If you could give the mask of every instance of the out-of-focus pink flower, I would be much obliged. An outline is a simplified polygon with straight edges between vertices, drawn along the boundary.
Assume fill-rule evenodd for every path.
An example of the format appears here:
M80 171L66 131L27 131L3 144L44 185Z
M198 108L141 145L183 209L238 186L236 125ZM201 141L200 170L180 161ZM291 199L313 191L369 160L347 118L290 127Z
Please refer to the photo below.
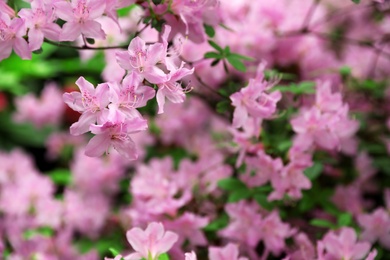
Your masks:
M197 257L194 251L190 251L192 252L185 253L185 260L197 260Z
M380 244L386 248L390 250L390 218L389 214L386 210L382 208L377 208L373 213L369 214L364 214L358 215L357 219L359 224L363 229L361 236L362 239L367 241L371 243L375 243L379 239Z
M245 161L247 168L246 172L243 174L239 174L239 178L250 187L262 186L270 180L272 176L278 173L283 167L283 163L280 158L274 159L268 155L262 150L259 150L254 157L245 157Z
M48 124L55 125L59 124L63 116L65 109L62 100L62 93L59 88L55 83L46 84L43 90L39 99L32 94L28 94L24 96L16 98L15 103L16 103L17 111L14 115L15 121L20 122L32 122L37 128L41 128L44 125Z
M238 245L230 243L224 247L209 247L209 254L208 256L210 260L248 260L248 258L244 257L239 257L239 254Z
M227 238L232 239L238 242L247 244L252 247L255 247L262 237L262 233L260 232L260 228L262 225L262 216L258 213L259 207L256 202L250 203L243 200L237 203L230 203L225 206L225 210L229 216L230 222L228 226L218 232L220 235Z
M357 238L356 233L353 228L345 227L341 229L339 234L334 233L336 232L331 231L326 234L322 240L323 245L325 250L326 250L325 259L339 259L360 260L364 258L368 253L370 249L371 245L367 242L357 242Z
M178 245L182 245L185 240L188 240L191 245L196 246L203 246L207 245L207 240L204 234L201 230L203 228L209 223L208 217L201 217L189 212L187 212L178 218L174 220L165 222L165 227L177 233L179 236Z
M277 174L273 174L271 177L271 183L274 190L268 197L269 200L273 200L282 199L285 194L287 194L293 198L301 198L302 194L301 190L306 189L311 189L311 183L309 179L305 176L303 172L310 164L302 166L297 161L292 161L287 165Z
M312 243L308 237L305 233L300 233L294 236L294 240L297 249L293 252L289 254L288 255L288 259L291 260L311 260L315 259L315 249Z
M81 34L88 38L104 39L106 37L105 32L101 29L101 24L96 21L95 20L103 15L104 11L106 7L106 0L72 0L71 2L63 1L59 1L54 4L56 8L55 12L58 17L67 22L63 26L59 38L60 41L74 41Z
M275 255L279 255L285 248L285 239L293 235L297 230L291 229L289 225L282 222L279 215L277 211L273 211L273 212L263 219L261 223L260 232L265 245L267 249L271 251Z
M266 90L272 87L272 85L264 81L264 74L265 64L260 64L257 73L256 78L250 80L248 86L233 94L230 97L232 104L235 108L233 116L233 127L239 128L243 126L246 122L249 116L256 118L269 118L275 113L276 109L276 103L280 100L282 96L279 91L275 91L269 94L265 93Z
M136 254L141 258L145 258L147 259L154 260L158 259L158 256L169 251L171 247L175 244L178 239L178 235L173 232L169 231L165 231L163 224L154 222L149 224L147 228L143 230L137 227L133 228L126 233L127 240L136 252L133 256Z

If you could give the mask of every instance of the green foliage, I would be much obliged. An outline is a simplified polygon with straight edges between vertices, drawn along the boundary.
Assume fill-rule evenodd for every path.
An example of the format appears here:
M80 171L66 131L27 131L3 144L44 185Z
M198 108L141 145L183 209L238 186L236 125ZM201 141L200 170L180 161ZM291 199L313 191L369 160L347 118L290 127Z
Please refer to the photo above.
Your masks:
M317 227L327 228L332 229L336 229L336 225L329 221L324 219L314 219L310 221L310 224Z
M0 148L9 149L16 145L26 146L33 147L43 147L46 139L53 130L53 129L49 127L45 127L41 129L37 129L32 125L28 123L16 124L12 119L11 115L4 113L0 113Z
M231 191L247 189L247 186L241 181L235 178L225 178L227 179L223 179L218 182L218 187L222 189L227 191Z
M48 175L51 179L56 185L67 186L71 184L72 182L72 175L69 169L56 169L47 173Z
M158 260L169 260L170 259L168 254L166 253L159 255Z
M215 35L215 31L213 27L209 25L205 24L204 23L204 28L207 35L211 38L213 38Z
M119 9L117 9L118 16L121 17L128 16L131 12L132 10L138 6L137 4L134 4L130 5L126 7Z
M54 235L54 231L51 227L43 226L35 229L29 229L25 231L24 230L23 237L26 240L28 240L38 235L46 237L51 237Z
M205 227L202 229L205 231L210 231L214 232L222 229L227 226L229 222L229 218L227 214L223 213L225 214L222 214L216 219L211 222Z
M292 83L286 86L281 86L283 85L273 87L271 90L272 91L276 91L287 92L292 93L297 95L308 94L314 94L315 92L315 82L309 81L301 81L303 82L296 83Z
M225 61L225 60L232 65L235 69L239 71L244 72L246 71L246 68L243 62L244 60L249 61L254 61L254 59L237 53L231 53L229 45L224 48L223 48L213 41L209 40L208 43L217 51L209 52L205 53L204 58L207 59L214 59L213 63L212 61L212 66L213 66L217 65L222 59L224 62L224 66L226 71L227 71L227 67Z
M305 169L304 173L309 180L312 181L319 177L320 173L321 174L323 167L323 165L321 163L317 162L315 162L312 166L306 169Z
M360 0L352 0L353 3L358 4L360 3Z

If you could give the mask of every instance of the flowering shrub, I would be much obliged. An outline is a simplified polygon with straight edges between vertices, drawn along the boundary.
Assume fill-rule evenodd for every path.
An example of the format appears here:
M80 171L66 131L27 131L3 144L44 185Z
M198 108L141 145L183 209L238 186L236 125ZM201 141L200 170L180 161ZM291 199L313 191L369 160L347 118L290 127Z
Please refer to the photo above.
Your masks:
M0 258L10 260L100 259L129 260L203 259L218 260L272 259L295 260L357 260L390 259L390 86L390 2L386 0L230 0L0 0Z

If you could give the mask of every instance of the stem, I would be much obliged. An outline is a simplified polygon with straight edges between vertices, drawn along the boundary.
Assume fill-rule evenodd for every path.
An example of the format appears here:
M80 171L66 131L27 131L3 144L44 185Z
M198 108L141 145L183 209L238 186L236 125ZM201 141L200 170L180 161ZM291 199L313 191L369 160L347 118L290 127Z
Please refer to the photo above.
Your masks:
M304 21L302 25L302 30L305 31L309 28L309 25L312 18L315 12L315 11L319 4L321 0L313 0L313 2L306 15Z

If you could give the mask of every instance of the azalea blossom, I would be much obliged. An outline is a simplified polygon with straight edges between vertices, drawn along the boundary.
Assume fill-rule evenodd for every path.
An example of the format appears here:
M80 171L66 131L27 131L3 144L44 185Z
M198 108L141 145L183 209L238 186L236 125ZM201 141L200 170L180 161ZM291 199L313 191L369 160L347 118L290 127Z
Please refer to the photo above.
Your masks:
M126 233L127 240L136 252L130 256L133 258L135 257L144 258L150 260L157 260L160 255L167 252L173 245L178 239L178 235L170 231L165 231L164 226L160 223L153 222L149 224L147 228L143 230L137 227L133 228Z
M81 34L85 37L90 38L103 39L106 37L105 32L101 29L101 24L96 21L95 20L103 15L106 7L106 0L72 0L71 2L65 1L59 1L55 3L56 15L63 20L67 22L63 25L62 30L60 34L59 41L73 41L77 39Z

